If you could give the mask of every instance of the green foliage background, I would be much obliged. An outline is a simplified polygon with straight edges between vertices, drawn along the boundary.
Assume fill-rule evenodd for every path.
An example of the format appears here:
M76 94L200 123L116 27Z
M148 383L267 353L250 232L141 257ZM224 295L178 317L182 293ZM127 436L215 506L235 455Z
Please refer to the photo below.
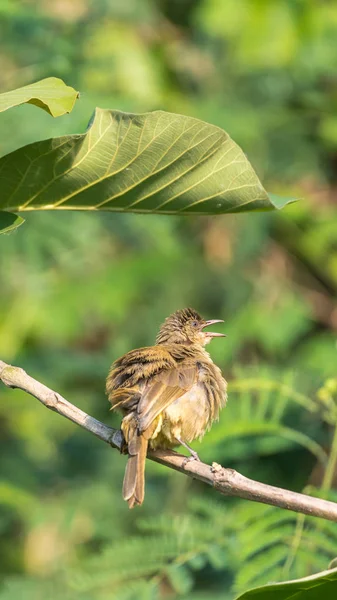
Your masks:
M208 318L225 318L228 339L212 343L211 354L230 381L228 409L197 449L204 461L216 461L266 482L335 499L336 424L337 232L336 164L337 158L336 3L276 0L161 0L157 2L142 0L63 0L1 3L0 87L2 92L48 76L60 77L82 93L73 113L56 121L32 106L20 106L1 116L1 155L32 141L85 129L94 105L134 112L161 109L191 115L223 127L242 146L269 191L304 198L280 213L210 218L180 218L137 215L28 213L26 227L0 238L0 358L22 367L98 418L117 427L119 418L108 412L103 383L111 361L130 348L152 343L160 323L171 311L191 304ZM202 485L153 464L147 465L146 503L130 513L120 498L125 458L19 392L0 389L0 600L50 598L99 600L144 598L230 599L254 584L304 576L326 568L337 552L337 526L276 509L217 497Z

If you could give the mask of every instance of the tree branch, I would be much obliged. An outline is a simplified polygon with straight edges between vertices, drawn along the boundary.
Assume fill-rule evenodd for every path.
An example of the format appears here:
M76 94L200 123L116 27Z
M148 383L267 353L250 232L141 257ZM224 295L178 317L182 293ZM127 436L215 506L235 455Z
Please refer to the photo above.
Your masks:
M185 462L185 456L172 451L162 450L148 452L148 458L163 465L176 470L195 479L205 482L224 495L234 496L279 507L309 515L320 517L337 522L337 504L332 502L261 483L247 478L232 469L226 469L215 463L211 466L201 462L195 461ZM72 404L60 395L28 375L23 369L11 366L0 360L0 380L8 387L21 389L34 397L48 408L69 419L111 446L121 450L123 439L121 431L112 428L100 422Z

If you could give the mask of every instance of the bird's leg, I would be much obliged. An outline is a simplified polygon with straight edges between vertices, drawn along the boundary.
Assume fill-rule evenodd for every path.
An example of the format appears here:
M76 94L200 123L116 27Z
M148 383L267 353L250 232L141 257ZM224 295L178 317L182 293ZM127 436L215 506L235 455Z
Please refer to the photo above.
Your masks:
M183 463L183 467L184 466L189 462L192 460L196 460L201 462L199 457L196 451L195 451L185 442L178 437L176 437L177 441L189 451L191 455L190 457L186 457Z

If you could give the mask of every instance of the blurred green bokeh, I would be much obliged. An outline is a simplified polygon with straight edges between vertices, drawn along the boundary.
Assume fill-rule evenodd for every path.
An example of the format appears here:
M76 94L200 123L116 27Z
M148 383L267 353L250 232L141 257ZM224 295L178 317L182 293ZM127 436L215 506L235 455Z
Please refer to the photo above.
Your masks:
M82 94L72 114L56 120L31 105L18 107L1 115L0 155L33 141L84 130L95 106L135 112L162 109L194 116L224 128L241 146L269 191L302 199L277 214L182 218L136 215L31 213L18 232L0 237L0 359L17 364L97 418L118 427L119 417L110 413L103 389L110 362L133 347L152 344L162 319L178 308L191 305L208 318L224 318L227 340L213 342L210 352L230 382L228 407L197 449L202 459L230 466L251 477L300 491L307 485L333 495L337 474L325 476L321 452L329 453L334 426L337 311L337 3L314 3L303 0L53 0L1 2L0 92L49 76L61 77ZM299 520L287 512L216 497L212 490L158 466L148 463L145 506L130 513L120 497L125 458L20 392L0 388L0 600L50 598L99 600L145 598L231 599L249 585L308 575L325 568L336 554L336 525Z

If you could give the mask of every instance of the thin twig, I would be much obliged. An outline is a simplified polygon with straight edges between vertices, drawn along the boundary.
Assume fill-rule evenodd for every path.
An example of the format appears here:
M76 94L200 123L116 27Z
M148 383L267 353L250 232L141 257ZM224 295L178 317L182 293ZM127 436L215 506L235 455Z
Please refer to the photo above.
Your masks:
M332 502L261 483L247 478L234 470L221 467L215 463L211 466L201 462L195 461L186 462L183 455L167 450L149 451L148 458L163 465L176 470L190 477L207 483L223 494L242 498L271 505L301 513L323 518L337 522L337 504ZM123 442L123 437L121 431L112 428L95 419L69 402L59 394L55 392L31 377L23 369L8 365L0 360L0 380L8 387L21 389L37 399L48 408L69 419L111 446L120 450Z

